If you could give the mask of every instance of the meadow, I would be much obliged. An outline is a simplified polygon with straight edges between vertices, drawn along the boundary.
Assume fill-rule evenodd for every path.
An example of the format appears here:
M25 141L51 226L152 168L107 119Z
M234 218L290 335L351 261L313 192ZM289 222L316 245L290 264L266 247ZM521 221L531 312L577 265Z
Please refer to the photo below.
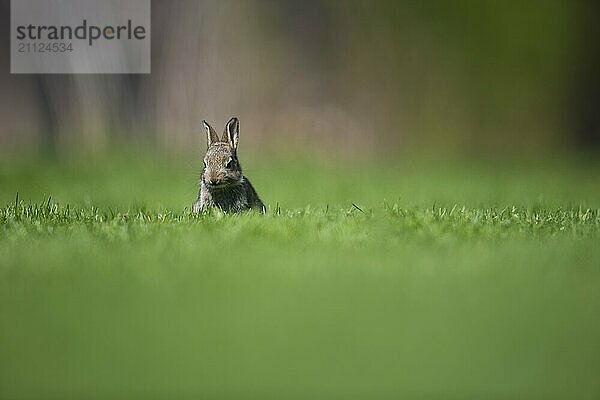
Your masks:
M270 210L267 214L225 215L217 211L195 216L188 212L197 192L199 155L169 157L160 152L130 148L111 156L65 158L60 161L13 155L0 159L0 398L319 398L528 399L599 398L600 386L600 164L591 159L544 157L514 160L425 158L364 160L333 160L322 156L242 155L242 166Z

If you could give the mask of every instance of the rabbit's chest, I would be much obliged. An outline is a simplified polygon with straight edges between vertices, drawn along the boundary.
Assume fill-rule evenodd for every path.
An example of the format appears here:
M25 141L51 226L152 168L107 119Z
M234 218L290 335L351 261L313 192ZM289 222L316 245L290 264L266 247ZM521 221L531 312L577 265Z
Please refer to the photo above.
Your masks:
M227 190L211 191L206 188L203 188L205 193L201 194L203 205L205 207L217 207L225 211L239 211L251 208L250 207L248 199L244 191L240 190Z

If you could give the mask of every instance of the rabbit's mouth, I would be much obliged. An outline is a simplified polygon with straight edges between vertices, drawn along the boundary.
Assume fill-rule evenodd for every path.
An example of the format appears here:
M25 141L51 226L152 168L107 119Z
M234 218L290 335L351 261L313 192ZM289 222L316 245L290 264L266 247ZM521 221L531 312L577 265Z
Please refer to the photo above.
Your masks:
M239 182L232 180L224 180L220 181L214 182L206 181L204 182L207 187L212 190L213 189L219 190L228 188L237 184Z

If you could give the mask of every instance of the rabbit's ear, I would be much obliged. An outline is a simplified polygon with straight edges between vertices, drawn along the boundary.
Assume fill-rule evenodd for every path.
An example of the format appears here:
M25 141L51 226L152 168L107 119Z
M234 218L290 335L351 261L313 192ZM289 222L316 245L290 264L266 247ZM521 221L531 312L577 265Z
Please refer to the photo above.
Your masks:
M207 135L207 146L209 147L214 143L219 141L218 135L217 134L213 128L204 120L203 119L202 123Z
M239 137L239 121L236 117L232 117L228 122L225 129L223 136L223 141L227 141L234 150L237 149Z

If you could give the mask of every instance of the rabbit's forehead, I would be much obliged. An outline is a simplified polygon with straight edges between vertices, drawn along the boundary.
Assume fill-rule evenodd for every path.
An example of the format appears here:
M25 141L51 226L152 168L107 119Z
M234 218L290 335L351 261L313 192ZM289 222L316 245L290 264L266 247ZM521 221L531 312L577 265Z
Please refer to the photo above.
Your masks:
M206 162L223 162L232 156L232 151L229 145L225 143L218 143L211 146L207 151L205 158Z

